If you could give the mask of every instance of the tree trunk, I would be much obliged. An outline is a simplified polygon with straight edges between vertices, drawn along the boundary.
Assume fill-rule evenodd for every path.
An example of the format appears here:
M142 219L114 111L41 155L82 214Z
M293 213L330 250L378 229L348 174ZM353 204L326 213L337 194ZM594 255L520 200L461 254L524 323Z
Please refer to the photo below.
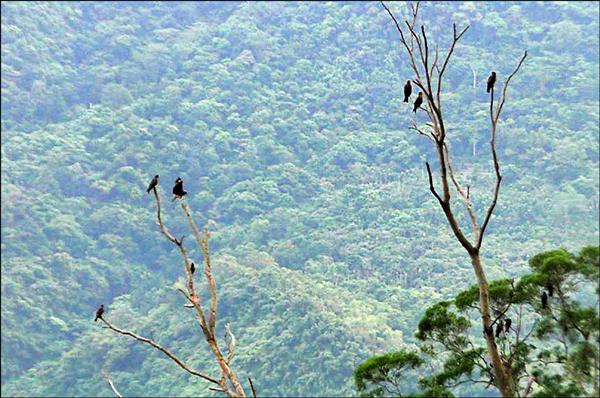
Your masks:
M492 321L490 312L489 295L489 289L487 280L481 263L479 251L475 251L470 254L472 265L476 275L479 287L480 297L480 311L482 319L484 335L486 340L487 348L494 371L495 379L495 384L500 391L503 397L514 397L515 394L511 371L505 367L498 350L491 325Z

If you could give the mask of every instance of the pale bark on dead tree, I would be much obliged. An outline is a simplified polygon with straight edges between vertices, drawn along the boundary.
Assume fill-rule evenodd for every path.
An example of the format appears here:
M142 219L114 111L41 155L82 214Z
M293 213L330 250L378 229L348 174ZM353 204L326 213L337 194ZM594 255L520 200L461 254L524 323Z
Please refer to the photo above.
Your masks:
M231 367L236 341L235 337L229 324L224 327L229 340L227 344L227 354L223 353L215 330L217 322L218 296L216 281L212 272L209 248L209 233L206 228L201 234L192 217L192 213L187 203L182 201L181 206L204 259L204 276L207 282L209 294L208 314L205 310L205 305L201 300L195 289L191 265L191 261L187 247L183 243L184 237L179 239L173 236L165 225L162 219L160 194L159 196L156 186L153 190L157 208L157 221L162 234L179 249L184 266L184 270L186 278L185 289L177 288L183 294L189 303L188 307L194 309L199 326L218 366L221 374L219 378L213 377L192 368L169 350L151 339L139 335L133 332L114 326L105 316L101 318L108 328L121 335L130 337L138 341L151 346L164 354L189 373L219 386L217 387L209 387L210 390L224 393L231 397L242 398L247 396L236 374ZM250 381L253 396L255 396L254 384Z
M514 70L505 81L499 102L494 106L494 91L491 92L490 103L491 138L490 142L495 178L492 200L485 214L483 224L479 224L477 215L472 202L472 193L464 189L455 176L451 161L441 97L443 78L458 42L468 29L468 26L459 32L454 23L451 43L443 59L440 58L438 48L431 54L425 26L417 27L417 21L419 10L419 3L409 5L412 20L404 20L406 27L402 28L389 8L382 2L384 8L392 19L400 36L400 42L407 54L410 65L415 76L413 81L422 91L426 100L421 109L425 111L429 120L424 129L415 123L409 128L428 138L437 151L439 163L440 181L442 189L441 194L436 190L430 165L426 162L430 190L442 209L454 235L470 256L473 269L475 273L480 293L480 310L488 354L494 367L496 386L504 397L515 397L515 385L510 367L502 360L493 333L489 332L493 325L490 313L490 304L488 283L480 256L480 251L484 236L497 202L502 177L496 149L496 140L498 123L507 95L507 89L510 82L521 67L527 55L526 51ZM470 220L473 239L467 237L455 215L451 205L450 183L452 184L463 201ZM403 29L408 29L406 36Z

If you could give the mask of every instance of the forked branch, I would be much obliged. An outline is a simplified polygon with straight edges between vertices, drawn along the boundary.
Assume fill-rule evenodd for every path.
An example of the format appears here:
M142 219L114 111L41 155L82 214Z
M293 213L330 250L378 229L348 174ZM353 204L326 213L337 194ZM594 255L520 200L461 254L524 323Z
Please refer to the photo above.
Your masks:
M149 345L160 351L176 363L176 364L189 373L195 376L202 378L215 384L219 384L218 380L199 371L193 369L183 362L180 358L175 355L170 351L154 341L150 339L136 334L130 331L118 328L113 325L107 320L103 317L99 318L106 324L108 328L119 334L130 337L141 342Z
M509 84L514 75L518 72L527 56L527 51L525 51L517 66L507 79L504 85L502 95L495 112L493 110L494 93L493 88L490 98L491 137L490 144L496 180L494 188L492 201L487 211L477 239L476 248L480 250L484 234L496 205L499 193L502 177L499 164L496 145L497 127L497 123L506 99L506 95Z

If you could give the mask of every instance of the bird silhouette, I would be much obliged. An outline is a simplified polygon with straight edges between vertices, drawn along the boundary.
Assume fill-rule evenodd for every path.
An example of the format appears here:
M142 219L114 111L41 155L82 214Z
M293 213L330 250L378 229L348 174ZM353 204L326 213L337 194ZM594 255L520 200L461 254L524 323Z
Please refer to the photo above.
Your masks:
M409 81L408 79L406 83L404 86L404 101L402 101L406 103L409 102L409 97L410 97L412 93L412 88L410 79Z
M104 307L102 303L99 308L98 308L96 312L96 316L94 320L95 323L99 318L102 319L102 316L104 312Z
M413 112L417 113L416 112L418 108L419 109L423 102L423 93L421 92L419 92L414 104Z
M148 193L156 187L159 181L159 176L158 174L154 176L149 185L147 189L147 193Z
M183 181L181 178L177 178L174 186L172 192L174 196L172 200L173 201L177 199L180 199L188 193L183 189Z
M490 93L491 90L493 90L496 80L496 72L492 71L490 76L488 77L487 84L487 93Z

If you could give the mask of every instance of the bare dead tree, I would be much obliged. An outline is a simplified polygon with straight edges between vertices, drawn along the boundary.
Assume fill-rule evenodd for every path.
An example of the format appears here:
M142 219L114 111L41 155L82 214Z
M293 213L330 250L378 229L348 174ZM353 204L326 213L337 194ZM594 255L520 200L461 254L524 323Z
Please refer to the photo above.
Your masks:
M422 105L429 121L423 128L415 122L410 128L427 138L437 150L439 165L441 194L435 187L432 171L428 161L426 165L430 190L442 209L454 235L469 255L479 288L480 310L488 354L493 365L495 384L505 398L515 396L515 385L510 367L502 360L491 329L493 324L491 315L488 283L480 255L484 236L497 202L502 178L496 148L496 141L498 122L507 97L507 91L510 81L519 70L527 55L526 51L516 67L506 80L499 100L494 107L494 90L490 95L491 148L495 179L493 190L493 198L486 211L481 226L473 205L473 192L465 190L456 177L451 162L441 95L443 84L443 78L457 44L469 27L458 31L454 23L450 44L444 55L440 54L438 48L431 52L425 27L417 28L419 3L409 5L411 20L405 20L403 28L385 3L380 2L393 21L400 36L400 42L407 54L414 76L413 82L419 87L425 96L426 102ZM456 217L451 204L451 183L462 200L469 216L473 238L469 240Z
M178 248L183 262L186 279L185 289L178 288L189 303L186 307L194 309L197 321L207 343L220 370L220 377L213 377L203 372L194 369L168 349L150 339L113 325L105 316L101 318L107 328L118 334L132 338L137 341L148 345L161 352L190 374L210 382L219 387L209 387L210 390L224 393L231 397L247 397L245 391L236 374L231 367L236 343L236 339L229 324L225 325L225 329L228 340L226 347L226 355L222 350L216 333L218 298L216 282L212 272L209 248L209 231L205 228L201 233L196 225L189 207L185 202L181 202L181 207L188 222L193 235L202 253L204 261L204 276L207 282L209 295L208 312L205 310L205 306L195 289L191 268L192 263L187 247L183 244L184 236L178 239L169 232L162 219L160 196L155 186L153 190L157 208L157 220L161 233ZM253 396L256 396L254 386L249 378ZM117 394L112 383L110 388Z

